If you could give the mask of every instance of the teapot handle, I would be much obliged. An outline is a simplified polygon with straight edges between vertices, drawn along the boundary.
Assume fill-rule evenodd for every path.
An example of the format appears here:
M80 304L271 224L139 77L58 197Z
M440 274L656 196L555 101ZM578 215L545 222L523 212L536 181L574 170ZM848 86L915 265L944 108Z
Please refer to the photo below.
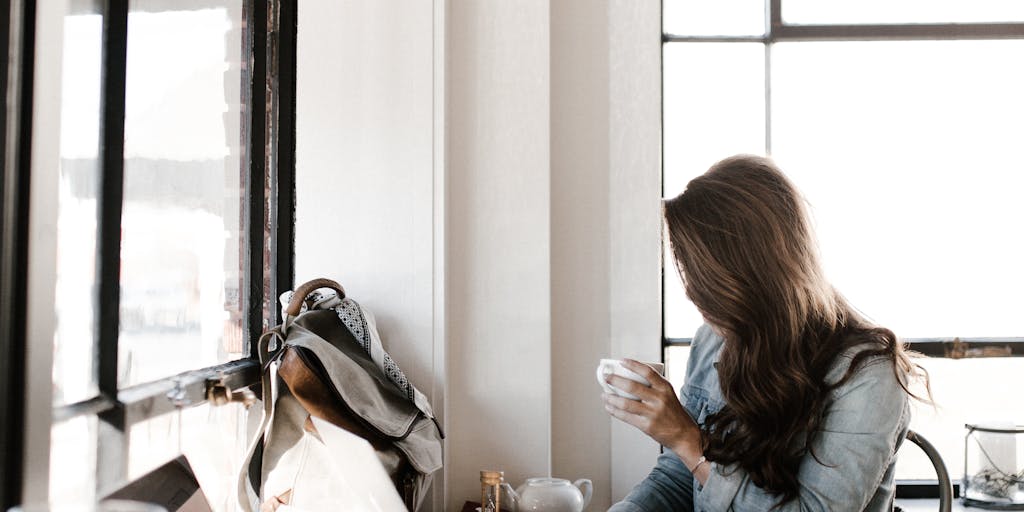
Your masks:
M593 489L593 485L591 479L578 479L572 483L582 492L583 496L583 509L586 509L590 502L592 497Z

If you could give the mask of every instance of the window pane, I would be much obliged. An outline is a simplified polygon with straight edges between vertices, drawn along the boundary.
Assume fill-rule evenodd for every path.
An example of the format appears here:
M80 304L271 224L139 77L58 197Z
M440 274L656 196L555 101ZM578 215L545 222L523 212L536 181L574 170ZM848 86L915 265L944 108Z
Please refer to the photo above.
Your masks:
M756 36L765 34L765 0L664 0L663 5L663 29L667 34L693 36Z
M773 149L776 160L808 197L817 220L822 255L833 283L865 314L904 337L941 337L1024 336L1024 267L1019 256L1024 252L1024 217L1020 209L1020 193L1024 188L1024 163L1018 152L1024 136L1024 67L1006 65L1024 55L1024 41L786 43L774 46L772 96Z
M95 283L97 222L97 192L99 173L98 149L99 145L102 39L102 16L98 14L100 7L88 1L77 1L75 15L65 16L62 72L60 166L57 237L57 279L55 301L57 323L55 332L53 368L54 404L58 406L88 399L98 393L94 361L95 343L93 324L95 312L93 288Z
M206 403L201 405L184 409L179 413L166 414L134 425L129 429L128 479L136 479L182 454L186 456L203 491L215 512L234 510L233 504L238 503L235 494L238 465L244 456L249 440L246 427L247 409L234 403L216 407Z
M1016 390L1024 387L1024 375L1019 371L1021 362L1014 358L998 358L954 360L939 358L924 358L915 360L929 371L935 407L913 400L911 428L929 440L941 453L948 470L955 480L964 472L964 424L986 422L1024 424L1024 403L999 390ZM933 480L937 477L930 461L921 449L908 442L900 449L897 467L897 479L916 480ZM686 346L669 346L665 348L666 374L677 391L683 385L690 348ZM912 390L923 397L926 393L922 386L917 386Z
M663 278L664 336L670 338L692 338L703 321L702 316L685 294L682 283L675 265L667 234L663 238L663 248L664 274Z
M702 173L716 161L736 153L764 154L765 148L765 95L764 46L759 43L669 43L664 46L664 195L671 198L682 191L689 180ZM665 337L691 337L702 322L700 315L685 297L674 269L671 252L665 251Z
M209 2L203 10L166 11L167 1L132 1L128 24L125 142L125 180L122 228L120 386L132 385L242 356L244 219L242 215L245 171L243 94L249 86L243 63L242 1Z
M688 359L691 347L687 346L672 345L674 346L667 346L664 351L664 358L666 366L666 377L671 382L674 389L678 392L684 383Z
M834 1L808 0L783 0L782 16L785 22L800 24L871 24L1015 22L1024 21L1024 3L1019 0L851 0Z
M51 431L49 494L51 506L71 506L94 502L96 496L97 420L95 416L80 416L63 422L54 424Z
M920 433L938 449L953 479L963 476L965 424L992 422L1002 424L1013 423L1024 424L1024 401L1019 399L1019 390L1024 388L1024 375L1021 371L1023 361L1018 358L990 358L958 360L935 358L918 361L930 372L932 389L937 408L914 401L911 428ZM935 473L930 463L915 446L901 450L896 478L905 479L935 479Z

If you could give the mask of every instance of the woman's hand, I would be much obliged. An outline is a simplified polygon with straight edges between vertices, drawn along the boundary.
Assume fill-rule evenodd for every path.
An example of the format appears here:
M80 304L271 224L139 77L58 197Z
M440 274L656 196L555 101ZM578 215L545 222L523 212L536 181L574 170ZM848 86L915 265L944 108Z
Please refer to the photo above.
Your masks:
M650 387L624 377L612 374L605 378L606 382L612 386L640 398L640 400L634 400L608 393L603 394L606 409L612 416L639 429L660 444L675 452L689 469L695 467L702 455L702 451L699 428L682 406L671 384L648 365L629 359L622 359L623 366L643 377L651 383ZM700 471L701 475L696 475L702 483L706 478L706 471ZM702 464L700 470L704 470L708 464Z

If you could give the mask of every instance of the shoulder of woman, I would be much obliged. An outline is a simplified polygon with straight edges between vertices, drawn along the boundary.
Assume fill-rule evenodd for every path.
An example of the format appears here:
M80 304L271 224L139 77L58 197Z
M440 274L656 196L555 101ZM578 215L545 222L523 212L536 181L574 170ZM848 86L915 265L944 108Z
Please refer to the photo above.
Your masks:
M709 324L705 323L699 327L694 336L692 343L693 349L710 350L715 350L722 345L723 339L713 330Z
M886 440L886 453L894 449L909 424L910 407L908 394L898 379L892 357L885 354L878 355L872 354L859 360L839 386L831 390L822 429L832 432L879 436L869 439ZM856 356L871 347L846 352L839 357L833 370L836 381L840 380L855 360ZM858 437L859 442L871 442L863 437Z
M890 391L894 393L905 394L897 376L893 358L889 353L864 355L861 353L880 349L880 345L872 343L867 343L852 347L839 355L828 374L827 382L839 382L850 371L851 365L856 364L849 376L835 391L837 395L843 395L856 390L865 390L870 389L873 393Z
M690 351L687 362L686 381L688 385L705 386L711 388L717 387L717 379L714 369L724 341L705 323L698 329L691 343Z
M703 324L696 332L691 343L690 359L714 361L716 360L724 342L724 340L707 324Z

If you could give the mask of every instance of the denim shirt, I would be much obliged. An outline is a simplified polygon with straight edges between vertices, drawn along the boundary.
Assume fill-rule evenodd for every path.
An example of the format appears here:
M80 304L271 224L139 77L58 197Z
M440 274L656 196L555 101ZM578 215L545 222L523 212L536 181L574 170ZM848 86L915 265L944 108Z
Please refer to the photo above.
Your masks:
M833 390L822 422L812 444L812 449L820 462L810 455L804 456L798 471L800 486L798 497L775 509L781 511L892 511L895 493L894 472L896 453L907 432L910 416L908 397L894 376L892 360L882 357L866 360L844 385ZM724 467L711 462L708 480L702 487L673 451L665 450L648 476L636 486L624 500L611 508L610 512L700 511L767 511L779 503L779 497L756 486L745 471L734 464ZM692 342L686 377L680 398L686 410L699 426L703 426L709 416L725 406L715 366L724 341L705 324L699 329ZM839 356L828 373L827 382L836 382L844 375L857 348Z

